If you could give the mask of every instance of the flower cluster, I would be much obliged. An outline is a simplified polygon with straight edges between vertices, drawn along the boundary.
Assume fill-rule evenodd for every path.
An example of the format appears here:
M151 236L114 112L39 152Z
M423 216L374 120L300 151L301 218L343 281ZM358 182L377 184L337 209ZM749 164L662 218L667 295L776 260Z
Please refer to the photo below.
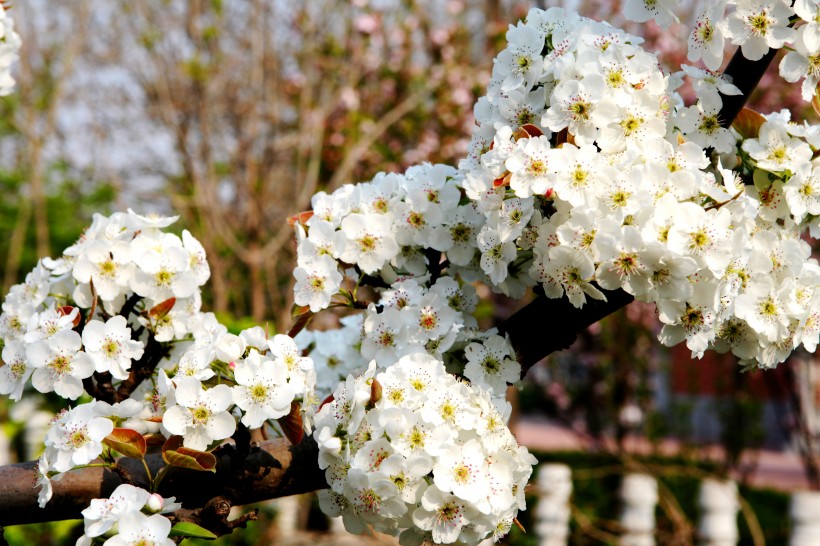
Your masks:
M729 350L747 362L769 367L781 362L795 347L815 348L820 331L814 312L818 267L801 235L808 229L816 230L818 210L812 160L820 137L816 127L789 125L780 113L745 135L720 125L721 97L741 93L725 75L687 65L677 74L665 74L654 55L640 49L641 38L555 7L546 11L536 9L507 33L508 47L497 56L488 92L475 106L476 124L468 157L424 191L417 189L438 167L411 168L405 176L381 174L372 181L314 197L314 215L298 230L300 263L325 263L334 282L297 283L297 302L316 310L329 305L344 276L376 275L389 284L410 276L428 284L444 272L464 283L479 280L515 298L537 283L549 298L566 297L578 308L589 299L606 299L605 290L622 289L641 300L655 303L664 326L660 339L668 345L684 342L699 357L708 349ZM361 352L381 364L417 350L422 333L417 323L401 321L398 311L383 303L365 318ZM739 36L735 22L764 8L771 39L785 36L784 2L740 3L721 31L734 40ZM699 100L686 107L675 90L689 78ZM798 27L798 36L815 36L806 1L793 8L809 22ZM710 21L723 16L725 5L720 2L702 16ZM308 299L304 289L322 284L322 300ZM761 48L753 36L742 43L753 52ZM379 214L392 220L376 235ZM437 305L442 323L449 323L446 306ZM659 14L670 6L645 3ZM630 2L626 10L636 15L640 3ZM781 66L798 66L794 55Z
M106 217L98 214L83 236L58 259L43 259L21 284L13 286L3 302L0 317L0 339L3 343L3 361L7 364L0 369L0 392L19 400L26 382L31 377L33 387L42 393L55 392L64 398L77 399L83 391L82 382L96 373L111 375L115 384L130 377L132 363L140 362L148 336L159 342L187 339L211 317L200 312L200 287L210 275L202 246L185 230L181 237L161 231L175 221L176 217L148 217L129 212Z
M556 9L531 11L527 21L509 29L509 55L499 55L487 96L476 107L478 124L473 139L473 154L460 165L465 172L463 187L486 217L478 235L482 268L493 284L508 293L519 294L522 288L539 282L548 298L565 296L578 308L589 298L605 299L604 289L623 289L640 300L656 303L664 326L660 339L668 345L684 342L698 357L708 348L733 351L739 358L766 366L776 365L801 343L812 351L818 338L814 306L818 268L800 234L813 223L812 145L817 139L815 129L765 123L758 137L742 140L742 136L719 125L720 96L740 92L721 75L684 66L700 98L695 106L684 107L674 91L682 79L664 75L655 58L637 47L639 40L604 24L584 20ZM740 175L755 179L755 186L744 187ZM726 155L706 157L706 147ZM789 198L780 188L788 179Z
M182 506L173 497L166 499L157 493L152 494L140 488L127 484L122 484L115 489L109 498L92 500L88 508L82 511L84 522L84 533L76 542L77 546L91 546L98 537L106 539L104 544L110 546L123 546L137 544L150 544L156 546L170 546L176 543L169 537L171 530L171 522L161 514L177 511Z
M15 32L13 19L9 16L4 6L0 3L0 96L10 95L14 91L15 82L11 74L11 65L18 59L21 42L19 35Z
M688 59L693 62L700 60L711 71L717 71L723 63L725 46L728 39L732 45L740 46L741 55L750 60L759 60L771 50L788 47L789 52L783 57L779 66L781 77L788 82L796 82L803 78L802 97L808 102L815 96L817 85L820 80L820 5L814 0L716 0L703 3L688 39ZM669 1L629 0L625 7L625 15L633 21L643 22L653 19L664 27L677 19L674 14L675 2Z
M359 275L375 276L389 284L400 278L425 276L430 266L438 266L423 251L430 248L445 253L449 263L456 266L471 264L476 248L475 236L482 219L471 203L461 204L462 195L452 179L457 170L447 166L425 164L412 167L403 175L379 173L371 182L343 186L331 194L320 192L312 197L313 214L297 227L298 263L294 273L296 281L294 298L297 305L308 306L314 313L331 305L331 297L339 291L345 271L355 279ZM356 271L346 271L345 266L355 266Z
M203 247L185 230L182 237L163 231L177 219L172 217L141 216L131 211L106 217L97 214L89 230L57 260L43 259L21 284L13 286L4 301L0 318L0 393L19 401L29 383L37 391L75 400L85 393L96 399L63 412L54 419L47 434L44 453L39 462L40 504L44 505L53 494L50 481L105 454L104 442L115 429L138 435L154 433L181 437L183 447L203 452L234 434L239 420L247 428L261 428L267 421L291 417L309 431L314 399L315 373L312 360L303 356L292 338L281 334L270 337L262 327L253 327L234 335L210 313L200 312L200 287L210 277Z
M507 533L519 510L524 509L524 488L536 459L519 445L505 425L510 406L497 407L481 388L459 381L445 370L443 362L427 354L417 353L401 358L374 378L375 362L362 376L348 378L336 391L332 400L317 413L315 437L319 445L319 465L325 472L331 489L320 493L320 505L327 515L342 516L346 529L360 534L368 524L378 531L400 536L401 544L419 544L426 539L442 545L460 541L474 545L488 536L499 538Z

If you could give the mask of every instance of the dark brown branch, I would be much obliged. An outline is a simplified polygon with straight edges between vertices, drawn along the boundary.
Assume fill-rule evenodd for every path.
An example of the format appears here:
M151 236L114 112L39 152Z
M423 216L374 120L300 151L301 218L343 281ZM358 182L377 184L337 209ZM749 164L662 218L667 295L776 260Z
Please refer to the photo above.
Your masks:
M223 449L218 455L217 473L211 473L175 468L169 470L160 487L160 492L165 496L176 496L186 510L200 508L211 499L221 496L229 500L232 505L240 505L327 488L324 473L318 467L318 448L310 436L297 446L292 446L285 440L276 440L263 443L260 448L252 449L247 459L241 462L232 459L230 449ZM34 487L36 466L35 461L0 467L0 526L82 518L80 512L87 507L92 499L108 497L122 481L114 472L100 468L89 468L68 472L62 480L53 482L54 492L52 500L41 510L37 503L38 489ZM132 478L135 484L147 489L148 485L144 469L138 460L123 458L117 461ZM164 464L157 453L146 458L154 475Z
M553 352L569 348L575 340L579 332L633 301L634 297L620 289L612 291L604 291L609 301L589 300L581 309L575 307L564 297L557 299L551 299L538 295L535 300L503 322L499 327L502 332L509 334L519 361L522 365L522 377L534 365L542 359Z
M225 497L217 496L207 502L203 508L191 510L185 509L180 510L172 516L172 522L191 522L211 531L218 536L223 536L229 534L236 528L245 528L248 521L256 521L258 514L258 509L254 508L247 513L234 520L229 521L228 518L233 504Z
M731 77L734 85L738 87L742 94L729 96L721 94L721 98L723 102L719 118L721 126L728 128L732 123L748 101L752 93L756 88L775 56L778 50L771 49L759 61L750 61L743 56L739 47L727 66L724 74Z

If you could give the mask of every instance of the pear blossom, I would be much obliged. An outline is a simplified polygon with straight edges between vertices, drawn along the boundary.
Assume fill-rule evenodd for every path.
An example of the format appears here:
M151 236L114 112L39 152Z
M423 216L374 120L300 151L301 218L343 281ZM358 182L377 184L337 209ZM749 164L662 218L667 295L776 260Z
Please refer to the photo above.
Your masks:
M760 128L759 137L745 140L742 147L756 162L758 168L772 172L790 171L795 172L804 165L808 164L812 157L812 151L809 145L801 140L790 136L783 125L772 122L765 122Z
M21 398L26 383L31 376L34 370L27 362L25 345L20 340L10 340L2 349L2 356L1 360L3 364L0 368L0 394L8 394L11 399L17 401Z
M729 130L721 127L718 117L720 105L716 104L710 104L699 101L697 105L682 109L678 118L678 124L682 132L688 139L704 148L712 147L717 151L722 153L729 152L733 148L735 140Z
M469 344L465 349L465 356L467 360L464 370L464 374L472 383L482 386L497 396L503 396L506 390L507 385L516 383L520 379L521 365L513 358L514 354L507 340L499 335L492 335L481 343L474 342Z
M438 544L450 544L457 541L462 530L470 521L476 512L466 502L451 494L447 493L432 485L426 489L421 501L421 507L413 511L413 523L421 530L430 531L433 541Z
M28 322L24 339L25 343L30 344L47 339L59 332L71 330L79 315L79 308L75 307L68 312L63 309L48 309L32 315Z
M171 529L171 521L159 514L155 514L148 516L139 512L125 512L118 521L118 533L105 541L104 546L140 546L150 544L154 546L172 546L176 543L169 537Z
M797 31L797 37L794 42L794 49L784 56L779 66L780 77L789 82L796 82L802 78L804 79L801 89L802 98L810 102L815 95L817 86L820 81L820 33L818 33L818 24L815 20L801 27ZM816 42L812 47L809 42Z
M820 215L820 172L816 168L812 168L805 166L797 171L786 183L783 187L783 191L788 208L796 220L800 221L808 214L814 216Z
M726 5L726 0L718 0L703 4L697 17L691 33L688 38L688 60L694 62L700 59L708 69L714 71L719 69L723 61L725 37L721 23Z
M140 214L129 208L127 210L128 216L127 220L135 231L155 231L170 226L179 219L179 215L171 216L164 216L158 213Z
M794 34L794 30L788 27L790 16L794 14L789 2L782 0L736 0L736 10L729 16L725 29L726 34L735 45L740 45L744 57L753 61L758 60L766 54L770 48L778 49L782 47L784 43L792 41Z
M134 265L131 259L131 247L127 242L119 240L111 241L100 239L89 242L84 251L78 257L72 271L74 278L81 283L93 282L95 291L103 301L113 301L125 293L128 289L129 282L134 270Z
M638 22L645 22L653 18L661 27L666 28L673 22L677 22L678 19L673 10L679 3L675 0L626 0L624 7L624 15L629 19Z
M81 335L72 330L61 330L49 338L27 346L26 354L31 366L35 369L32 375L32 386L42 393L55 392L60 396L74 400L83 393L82 380L92 375L95 368L93 361L87 353L80 351L82 344Z
M138 513L147 503L152 495L147 491L129 484L121 484L111 493L110 497L103 499L93 499L88 507L81 512L84 520L84 537L89 538L101 536L112 528L124 514L131 512Z
M380 269L385 263L398 254L399 248L397 241L391 235L391 218L380 215L349 214L341 221L341 230L347 239L347 243L340 259L347 263L358 264L364 273L371 274Z
M51 464L51 469L61 472L65 472L78 465L87 464L100 455L103 449L102 440L111 433L114 427L113 423L110 419L99 416L95 401L78 406L59 415L51 425L45 439L46 453Z
M217 385L209 389L203 389L201 382L193 377L183 377L177 381L175 392L176 404L165 411L162 422L166 429L173 434L184 436L184 446L204 452L212 442L230 437L236 429L236 421L227 411L233 402L231 388L225 385Z
M796 13L806 24L801 27L798 32L802 33L802 40L806 48L810 51L816 51L820 50L820 4L815 0L796 0L793 4L793 8Z
M509 241L503 241L500 234L497 230L484 228L479 234L477 238L479 249L482 253L480 261L482 270L489 276L492 282L499 283L507 277L507 266L516 256L516 252L515 245Z
M731 79L727 76L712 70L705 70L687 65L682 65L681 69L690 79L694 90L699 99L703 100L705 104L722 106L722 100L719 95L729 96L741 95L741 90L731 82Z
M197 278L191 270L191 255L184 247L181 240L173 234L161 233L155 236L143 233L135 238L132 243L132 258L137 267L129 283L130 289L141 296L160 302L172 298L183 298L192 296L198 288Z
M506 160L506 167L511 172L510 185L518 197L528 197L535 194L544 194L551 186L551 173L549 161L550 153L550 145L549 140L545 135L534 138L518 140L514 153Z
M774 285L771 277L764 277L753 280L745 291L737 297L735 304L736 315L747 322L753 329L767 341L772 342L779 342L784 340L789 333L788 329L789 323L782 295L774 291Z
M296 281L294 289L294 302L298 305L309 306L312 312L317 312L329 306L332 296L338 292L343 278L336 265L336 261L330 257L324 255L308 261L304 261L295 269L293 274Z
M115 379L123 380L128 377L128 373L132 360L137 360L142 356L144 348L142 342L131 339L131 329L127 327L127 319L119 314L104 322L93 320L86 324L82 336L83 344L86 352L94 363L96 372L110 372Z
M288 414L291 409L291 403L297 394L293 386L288 384L288 369L284 362L265 360L256 350L251 349L250 355L236 365L234 372L237 385L232 387L234 403L244 412L241 420L243 424L252 429L261 427L267 419L278 419Z

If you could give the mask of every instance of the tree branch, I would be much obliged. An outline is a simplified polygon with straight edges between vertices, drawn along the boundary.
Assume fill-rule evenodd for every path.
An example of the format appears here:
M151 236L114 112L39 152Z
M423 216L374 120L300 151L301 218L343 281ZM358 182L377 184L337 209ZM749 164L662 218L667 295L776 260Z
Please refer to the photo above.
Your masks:
M327 488L324 473L318 467L318 448L311 437L306 437L298 446L292 446L284 439L265 442L257 448L252 448L247 458L236 457L233 447L229 445L216 451L218 462L216 473L199 472L176 467L169 470L162 482L159 492L166 496L174 496L189 510L202 507L215 497L225 497L233 505L240 505ZM60 481L53 481L53 498L42 510L37 505L38 489L34 487L37 465L35 461L0 467L0 526L34 523L81 518L81 511L89 506L91 499L108 497L122 482L117 473L101 468L87 468L68 472ZM133 479L135 485L148 489L148 481L142 464L136 459L122 458L117 461ZM147 462L154 476L164 464L159 454L147 456Z

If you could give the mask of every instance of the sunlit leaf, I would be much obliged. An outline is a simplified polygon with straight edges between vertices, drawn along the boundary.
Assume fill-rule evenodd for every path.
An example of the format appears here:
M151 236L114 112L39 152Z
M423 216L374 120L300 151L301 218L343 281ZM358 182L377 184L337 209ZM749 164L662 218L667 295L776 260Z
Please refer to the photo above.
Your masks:
M304 211L291 216L287 220L289 226L293 227L297 224L305 225L307 221L315 214L311 209L310 211Z
M216 459L213 454L184 447L182 436L175 435L168 439L163 446L162 451L163 460L170 465L194 470L216 472Z
M103 439L102 443L116 451L127 457L140 458L144 457L146 450L146 441L142 434L131 429L123 428L115 428L110 435Z
M314 314L308 306L299 306L294 304L294 305L291 311L291 315L294 320L294 324L288 332L288 336L295 337L309 322L312 318Z
M210 531L192 522L178 522L171 529L169 536L175 536L193 538L210 539L210 540L218 538L218 536Z
M737 116L731 126L738 131L745 139L754 138L758 137L761 125L767 120L759 113L749 108L744 107Z
M371 385L371 395L367 406L372 408L382 397L382 387L377 379L373 378Z
M162 302L161 302L153 307L148 311L149 316L155 321L163 319L171 310L175 306L176 298L172 297Z
M304 435L304 430L300 404L296 401L291 402L291 410L289 414L277 420L281 427L285 435L292 444L296 445L300 443Z

